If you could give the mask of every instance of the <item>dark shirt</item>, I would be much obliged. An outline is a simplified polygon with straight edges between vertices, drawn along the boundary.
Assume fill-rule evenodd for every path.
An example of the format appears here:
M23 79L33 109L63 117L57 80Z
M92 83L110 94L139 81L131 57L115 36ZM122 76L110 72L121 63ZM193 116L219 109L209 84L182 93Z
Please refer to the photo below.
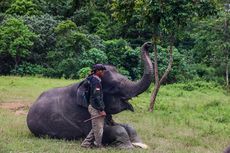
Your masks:
M103 93L102 89L101 80L98 76L94 75L92 75L87 78L89 80L90 84L90 93L89 102L92 106L94 108L98 110L103 111L105 106L104 107L103 97Z

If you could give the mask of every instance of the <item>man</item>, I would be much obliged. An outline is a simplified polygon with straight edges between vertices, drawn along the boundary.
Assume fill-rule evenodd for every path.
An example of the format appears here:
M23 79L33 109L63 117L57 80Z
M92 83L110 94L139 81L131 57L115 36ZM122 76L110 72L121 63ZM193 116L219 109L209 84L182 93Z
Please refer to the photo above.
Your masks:
M92 74L87 77L90 83L90 90L89 103L88 110L91 116L91 118L95 117L97 118L92 119L92 128L90 132L83 142L82 142L81 146L87 148L92 146L93 143L96 147L102 147L102 139L103 133L104 119L106 115L104 108L105 106L103 100L103 95L101 82L101 78L104 74L104 71L107 69L101 64L97 64L93 66L92 70Z

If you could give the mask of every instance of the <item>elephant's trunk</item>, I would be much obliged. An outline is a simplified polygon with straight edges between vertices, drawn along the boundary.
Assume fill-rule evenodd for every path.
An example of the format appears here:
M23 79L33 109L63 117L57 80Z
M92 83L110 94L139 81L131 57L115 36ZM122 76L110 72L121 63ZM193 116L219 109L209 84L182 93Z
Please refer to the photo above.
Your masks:
M148 50L149 46L149 43L145 43L141 48L141 56L142 60L144 63L144 73L141 79L136 82L128 81L127 82L125 85L125 87L127 90L128 98L134 97L142 93L146 90L147 90L151 83L153 76L153 66L149 56Z

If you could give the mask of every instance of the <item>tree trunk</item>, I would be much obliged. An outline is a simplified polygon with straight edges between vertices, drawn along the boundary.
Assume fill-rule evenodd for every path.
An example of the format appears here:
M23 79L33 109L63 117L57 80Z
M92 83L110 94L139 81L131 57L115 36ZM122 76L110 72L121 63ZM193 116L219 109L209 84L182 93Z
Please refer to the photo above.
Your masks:
M170 40L171 44L170 42L169 57L170 55L168 66L166 70L160 80L159 82L159 78L158 71L157 54L157 48L155 44L154 45L154 64L155 80L155 86L153 91L151 95L149 110L151 113L154 109L155 101L156 101L156 97L160 88L161 84L164 82L168 75L171 69L173 61L173 37L169 38L172 40Z
M226 85L228 90L229 88L229 67L228 58L228 54L226 58L227 58L226 61L227 59L226 68Z
M18 65L20 61L20 57L16 55L14 59L15 63L15 73L18 67Z
M150 101L151 99L150 104L149 110L151 113L154 109L155 101L156 101L156 97L160 88L160 86L159 82L157 83L156 83L153 91L151 95L151 97Z
M173 59L173 54L172 56L173 50L173 45L171 42L169 52L169 57L170 55L168 66L160 81L160 85L161 84L164 82L168 75L172 67Z
M17 58L15 57L14 61L15 59L15 72L17 70L18 64Z
M160 88L159 83L159 79L158 68L158 64L157 60L158 62L158 58L157 55L158 57L158 52L156 43L154 41L154 69L155 85L154 90L151 95L150 104L149 111L152 112L153 110L154 105L158 91L159 91L159 86Z
M225 50L225 54L226 60L225 58L226 62L226 66L225 70L226 69L225 71L226 75L225 73L226 83L226 88L229 89L229 57L228 59L229 54L229 50L226 46L224 50ZM225 18L224 27L225 34L228 33L228 20L229 19ZM225 42L229 41L228 40L226 34L225 37Z

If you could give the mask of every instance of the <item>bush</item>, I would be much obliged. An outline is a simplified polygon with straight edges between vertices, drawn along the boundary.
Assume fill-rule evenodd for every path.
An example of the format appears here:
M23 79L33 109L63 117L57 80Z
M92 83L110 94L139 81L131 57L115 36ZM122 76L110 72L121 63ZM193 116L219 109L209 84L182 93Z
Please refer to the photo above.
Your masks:
M165 82L163 83L172 83L180 81L185 81L193 78L195 74L190 67L185 58L185 55L181 54L178 49L174 47L173 52L173 61L172 68ZM159 76L161 77L164 73L168 66L169 58L168 48L163 47L161 46L157 46L158 48L158 64ZM153 63L154 65L154 53L150 53L151 60Z
M105 53L102 51L98 49L94 48L91 49L87 51L83 52L80 58L81 59L80 62L80 67L90 67L95 64L98 63L107 63L108 59Z
M13 74L22 75L20 76L29 75L36 75L38 74L43 75L46 70L45 68L40 65L28 63L29 62L23 62L22 64L17 67L17 69L15 69L11 70L11 73Z
M105 41L105 51L108 58L109 65L110 64L116 66L117 68L121 70L122 73L130 78L134 79L138 78L139 74L139 66L140 68L139 61L139 55L140 57L139 51L140 53L139 49L134 51L124 39L114 39L112 40Z
M207 67L206 65L202 64L195 64L193 67L195 70L198 76L205 79L205 80L209 80L214 77L215 71L215 69L211 67Z
M14 17L8 17L0 26L0 54L4 56L6 55L10 55L12 58L11 60L15 62L15 70L20 63L22 58L27 58L30 54L31 53L31 49L37 37L37 35L29 30L28 26L26 26L22 20Z
M114 65L118 66L116 67L121 67L123 63L125 63L124 57L125 57L124 55L125 51L129 49L131 47L129 47L127 42L125 40L121 39L115 39L111 40L105 41L105 51L109 61L109 64Z
M213 82L197 81L191 81L187 83L182 86L182 89L186 91L200 90L215 89L219 89L219 87L217 83Z
M135 80L140 78L143 72L143 66L141 66L141 56L140 58L141 52L139 47L138 47L134 50L131 48L129 48L129 49L125 51L124 56L125 56L124 58L125 62L122 64L124 68L124 69L128 71L129 72L125 74L127 75L128 74L132 80ZM126 73L121 73L124 74Z
M119 67L121 68L118 68L118 72L122 74L123 75L127 76L127 78L131 79L129 71L125 70L123 67Z
M90 34L88 35L87 36L87 37L91 43L91 47L94 48L98 49L102 51L105 51L105 46L103 42L103 38L102 40L98 35Z
M85 78L90 74L91 68L89 67L85 67L81 69L78 71L78 74L79 78Z
M76 78L74 79L78 78L77 71L78 73L79 68L76 58L70 58L72 57L64 59L57 65L57 68L56 66L58 73L59 71L59 77L68 78Z

